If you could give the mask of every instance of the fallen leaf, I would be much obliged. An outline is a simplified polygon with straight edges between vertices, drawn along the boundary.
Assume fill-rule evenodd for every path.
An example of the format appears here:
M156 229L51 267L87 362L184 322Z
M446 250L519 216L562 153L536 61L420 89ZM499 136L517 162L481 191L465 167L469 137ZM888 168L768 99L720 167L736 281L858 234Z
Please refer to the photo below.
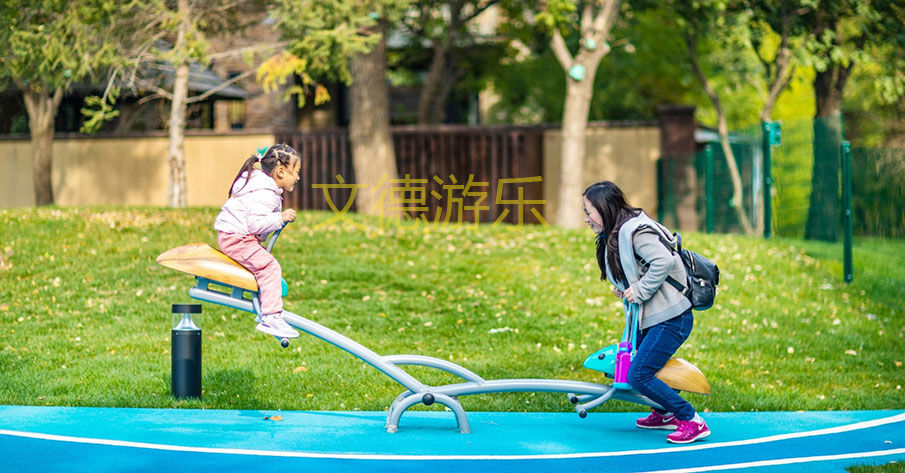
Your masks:
M277 421L281 421L283 420L282 416L276 415L275 416L271 416L265 417L265 420Z

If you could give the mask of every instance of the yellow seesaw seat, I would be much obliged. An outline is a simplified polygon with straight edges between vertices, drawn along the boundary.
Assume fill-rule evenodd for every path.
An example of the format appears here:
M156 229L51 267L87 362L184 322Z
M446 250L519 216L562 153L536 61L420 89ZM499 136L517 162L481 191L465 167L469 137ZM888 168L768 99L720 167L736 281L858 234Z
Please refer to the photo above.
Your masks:
M674 389L687 392L702 394L710 394L711 390L708 382L702 372L695 366L689 362L681 358L671 358L661 370L655 376Z
M160 264L166 267L189 274L251 291L258 292L258 286L253 274L241 265L218 250L205 243L194 243L173 248L159 255L156 260Z

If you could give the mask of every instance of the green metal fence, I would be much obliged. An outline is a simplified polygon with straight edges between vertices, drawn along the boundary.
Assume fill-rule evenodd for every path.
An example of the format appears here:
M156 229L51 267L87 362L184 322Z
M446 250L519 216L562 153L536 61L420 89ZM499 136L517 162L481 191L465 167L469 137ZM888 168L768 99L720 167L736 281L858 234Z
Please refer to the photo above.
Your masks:
M726 233L743 231L741 220L733 198L736 192L727 158L717 137L713 135L695 155L695 166L698 178L698 193L697 200L698 214L703 216L700 227L701 231ZM741 183L741 209L751 225L756 228L761 220L762 210L762 173L759 130L752 128L730 133L730 146Z
M853 147L851 152L852 198L852 217L853 236L852 247L853 277L860 285L881 295L881 301L905 314L905 149L875 148L865 148Z
M817 256L839 261L840 277L880 296L883 302L896 309L905 311L905 149L851 147L844 139L844 120L836 118L769 123L732 133L730 141L742 182L742 206L753 227L765 236L794 239ZM715 133L699 133L700 152L683 160L693 162L696 175L695 193L699 230L710 232L738 232L742 230L736 210L731 203L734 190L727 163ZM660 216L668 219L676 214L676 207L686 189L668 180L661 179L658 188ZM676 176L675 167L682 159L662 159L659 170L662 176Z
M844 139L844 121L839 117L782 123L782 144L772 149L770 159L772 214L771 231L776 236L797 239L810 251L820 256L832 258L840 262L840 277L874 294L884 303L898 310L905 310L905 149L851 147Z

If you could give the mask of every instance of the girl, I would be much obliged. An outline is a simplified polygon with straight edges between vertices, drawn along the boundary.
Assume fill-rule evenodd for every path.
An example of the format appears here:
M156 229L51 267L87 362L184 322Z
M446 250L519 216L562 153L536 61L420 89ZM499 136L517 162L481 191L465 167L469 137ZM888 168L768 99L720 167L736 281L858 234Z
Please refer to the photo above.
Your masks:
M628 381L631 386L667 410L654 410L649 416L636 421L637 428L675 430L666 439L673 443L690 443L710 435L710 430L695 409L655 375L689 336L693 325L691 304L684 294L665 281L668 275L679 281L686 281L685 270L679 256L666 247L661 238L672 239L668 231L643 213L642 209L630 206L621 190L613 182L605 181L590 185L583 193L583 208L586 215L585 221L596 234L597 257L602 279L608 279L614 286L614 294L632 303L640 304L640 321L637 350L628 374Z
M282 210L283 191L291 192L298 181L301 161L299 154L291 147L285 144L271 146L263 155L259 154L246 159L229 189L229 197L215 221L214 227L218 232L218 245L222 252L252 272L258 284L261 307L261 321L255 328L262 332L282 338L296 338L300 335L282 319L282 306L281 267L277 261L261 244L269 233L281 229L284 224L295 220L296 212L292 209Z

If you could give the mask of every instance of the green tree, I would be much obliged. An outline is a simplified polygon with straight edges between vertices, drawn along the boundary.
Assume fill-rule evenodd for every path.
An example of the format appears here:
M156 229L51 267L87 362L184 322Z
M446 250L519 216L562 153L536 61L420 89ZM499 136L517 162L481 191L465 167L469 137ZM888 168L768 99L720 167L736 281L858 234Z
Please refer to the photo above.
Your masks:
M609 120L656 120L658 116L657 107L664 104L695 103L707 100L699 90L689 65L684 59L687 53L681 37L674 28L663 28L673 22L664 9L625 10L622 20L614 27L610 53L601 60L599 69L606 72L595 76L588 120L592 121ZM490 108L489 119L495 122L538 123L558 122L562 119L566 82L562 80L561 67L551 51L547 38L539 34L525 34L519 37L520 46L509 45L505 58L491 74L490 79L500 100ZM578 36L573 34L567 41L571 50L578 47Z
M103 97L93 99L87 104L95 106L83 111L89 118L84 129L91 131L113 115L111 104L121 86L139 93L150 92L143 100L162 99L171 102L167 127L169 136L167 158L169 173L167 201L170 207L185 207L187 192L184 146L187 106L202 101L226 87L254 73L254 69L251 65L257 52L271 50L277 45L265 44L236 51L212 51L208 39L211 35L222 35L239 31L245 26L243 18L264 10L256 0L238 0L228 4L215 0L150 0L123 4L118 13L114 27L115 37L110 43L115 51L116 60L109 73L107 87ZM190 63L209 65L212 59L239 54L246 56L249 70L193 97L188 88Z
M530 38L537 34L543 34L553 54L560 66L558 73L565 81L565 94L561 121L562 137L562 149L560 159L561 177L557 207L553 218L557 225L569 228L582 226L582 216L580 200L575 196L580 195L582 182L582 165L585 154L585 132L593 96L595 79L600 62L611 50L611 32L620 14L620 0L575 1L571 0L527 1L503 2L507 25L504 27L517 31L515 35Z
M473 44L475 39L469 27L471 22L490 7L496 5L501 0L454 0L450 1L432 0L420 0L412 4L410 11L402 17L402 25L411 33L413 42L419 43L423 40L429 42L431 49L430 64L419 97L417 119L419 124L438 123L442 121L448 99L461 73L460 66L461 59L457 50L457 46Z
M842 136L841 108L845 88L854 66L859 63L871 62L871 52L881 51L890 46L899 51L885 72L875 79L884 86L886 101L895 100L905 94L905 76L901 51L905 48L905 5L895 0L883 0L868 2L856 0L817 0L813 9L806 17L809 33L808 49L816 74L814 80L815 102L814 139L814 157L810 203L804 238L829 241L836 241L840 219L839 183L839 148Z
M54 124L59 105L66 91L73 83L92 80L96 72L111 63L113 55L108 45L111 22L114 16L115 3L102 0L6 0L0 4L0 44L7 44L0 53L0 80L11 80L22 93L28 116L32 148L35 201L37 205L48 205L54 202L52 175Z
M754 234L755 229L745 211L742 180L729 139L729 126L720 91L713 85L713 77L717 76L743 86L752 75L753 67L750 56L739 52L745 50L747 16L736 11L726 2L718 0L704 0L697 2L686 2L679 0L668 3L666 7L673 13L677 27L682 33L687 49L687 58L697 79L710 101L716 114L720 143L732 183L733 193L730 203L745 234ZM702 53L701 43L711 54Z
M339 80L350 85L350 101L351 115L349 129L356 184L361 185L356 194L356 206L360 213L376 214L386 210L385 205L388 192L380 189L382 184L397 177L395 154L389 130L389 93L387 80L385 40L389 24L395 24L409 5L409 0L373 0L361 2L350 2L339 0L298 1L280 0L274 8L273 13L283 37L288 43L287 50L261 66L258 73L264 84L274 84L298 76L303 84L292 89L303 101L305 87L314 86L329 80ZM322 101L327 98L323 87L317 95Z
M566 92L562 122L561 178L555 219L558 225L569 228L576 228L582 225L582 215L580 201L576 196L580 194L582 183L582 165L585 154L585 137L594 81L600 61L611 49L609 43L611 30L618 17L620 1L616 0L605 0L597 2L584 2L580 6L570 1L551 2L547 11L539 15L539 20L552 27L551 47L565 74ZM564 35L575 34L580 38L578 48L574 52L568 47Z
M810 12L813 7L811 0L743 0L739 6L747 19L747 41L762 70L756 72L758 79L754 82L762 99L762 105L759 115L760 121L771 121L773 110L780 95L792 80L797 65L803 62L800 53L806 31L802 16Z

